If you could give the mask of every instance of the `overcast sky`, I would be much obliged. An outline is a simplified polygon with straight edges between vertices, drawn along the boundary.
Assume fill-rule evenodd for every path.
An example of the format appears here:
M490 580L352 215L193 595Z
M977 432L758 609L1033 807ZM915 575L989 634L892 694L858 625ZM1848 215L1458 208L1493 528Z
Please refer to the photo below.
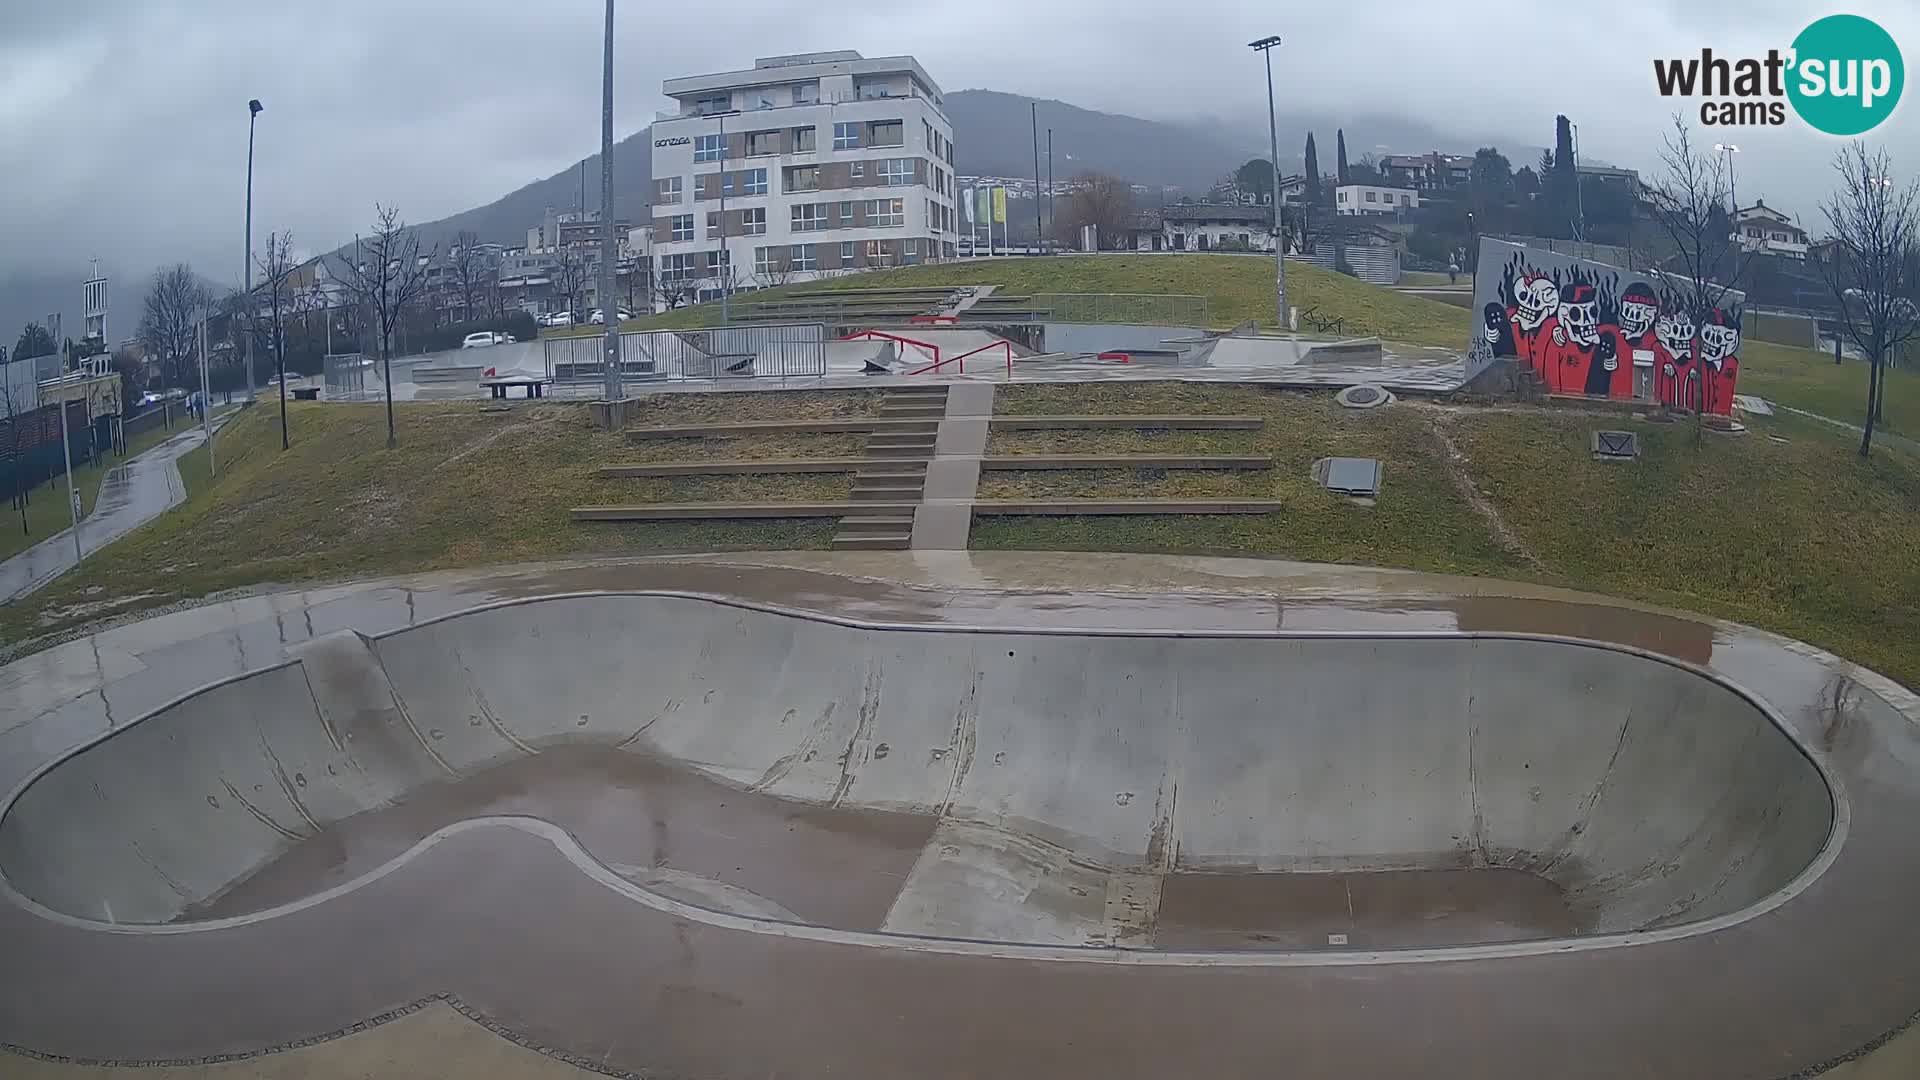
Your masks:
M591 0L340 0L284 4L247 0L0 0L0 276L100 257L124 275L182 258L216 281L239 277L248 97L264 99L256 161L255 233L291 228L300 248L325 251L366 226L376 200L397 203L409 220L428 220L493 199L598 149L602 5ZM1555 112L1579 123L1586 156L1651 170L1658 133L1675 106L1655 94L1650 59L1712 48L1735 57L1784 46L1821 10L1786 0L1616 0L1584 5L1434 0L1271 6L1223 0L1128 4L1102 0L981 0L928 6L891 0L732 0L717 19L708 5L627 3L618 18L616 127L622 136L652 120L662 78L751 66L754 56L852 47L870 56L911 52L947 91L980 86L1166 120L1202 115L1244 118L1252 145L1265 141L1261 69L1244 42L1272 32L1287 38L1277 57L1277 94L1318 112L1402 113L1444 131L1507 133L1512 143L1546 144ZM1784 129L1740 129L1739 193L1797 212L1813 228L1834 142L1793 121ZM1851 0L1845 9L1877 19L1920 60L1920 7L1911 0ZM1894 148L1902 171L1920 170L1920 105L1910 100L1872 138Z

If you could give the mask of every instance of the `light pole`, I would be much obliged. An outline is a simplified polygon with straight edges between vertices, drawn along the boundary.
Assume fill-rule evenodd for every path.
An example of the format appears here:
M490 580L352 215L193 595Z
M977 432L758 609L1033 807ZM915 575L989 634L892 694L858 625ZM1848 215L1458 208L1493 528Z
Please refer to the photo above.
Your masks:
M1573 224L1574 240L1585 243L1585 229L1583 195L1578 169L1578 125L1569 123L1571 139L1570 144L1574 154L1574 160L1570 173L1574 189L1575 203L1575 214Z
M247 404L252 405L255 395L253 348L253 321L258 312L254 309L251 291L251 226L255 119L264 107L258 99L250 99L248 103L249 115L249 132L246 189L246 249L243 261L243 301L247 306L246 319L245 362L247 385Z
M1261 52L1266 59L1267 91L1269 109L1270 153L1272 172L1272 189L1273 231L1276 247L1276 308L1278 325L1283 330L1291 330L1286 296L1285 275L1285 239L1281 213L1280 175L1277 157L1277 129L1273 91L1271 50L1282 43L1282 39L1275 34L1249 43L1249 47Z
M59 403L61 426L61 438L65 465L66 483L69 499L71 530L74 542L77 566L82 557L81 539L79 531L80 497L75 487L72 471L71 448L67 417L69 401L63 392ZM58 313L49 313L48 324L56 355L61 348L60 333L61 317ZM76 378L75 385L80 381Z
M1713 150L1726 156L1731 207L1730 222L1735 242L1739 243L1738 206L1735 182L1734 155L1740 152L1740 148L1734 144L1716 143Z
M623 398L623 374L621 367L618 308L614 292L615 265L617 250L614 232L614 216L611 204L613 185L613 98L614 0L606 0L603 71L602 150L602 245L599 289L604 327L604 344L603 381L606 400L612 402Z
M720 246L716 274L720 277L723 327L730 325L730 260L727 253L726 206L728 148L724 125L726 113L721 113L718 118L720 149L718 180L719 192L719 218Z

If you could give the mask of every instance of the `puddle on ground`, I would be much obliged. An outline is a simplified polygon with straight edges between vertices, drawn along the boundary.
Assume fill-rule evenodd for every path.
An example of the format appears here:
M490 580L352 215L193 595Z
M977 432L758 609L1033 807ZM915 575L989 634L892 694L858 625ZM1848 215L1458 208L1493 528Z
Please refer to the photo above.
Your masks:
M789 912L806 922L847 930L877 930L934 827L931 816L879 811L826 808L744 791L639 754L593 745L561 745L456 779L415 790L403 802L335 822L208 901L188 909L176 922L190 922L248 914L296 901L351 880L385 863L439 828L466 819L494 815L529 815L565 828L589 852L624 876L701 906L761 915Z

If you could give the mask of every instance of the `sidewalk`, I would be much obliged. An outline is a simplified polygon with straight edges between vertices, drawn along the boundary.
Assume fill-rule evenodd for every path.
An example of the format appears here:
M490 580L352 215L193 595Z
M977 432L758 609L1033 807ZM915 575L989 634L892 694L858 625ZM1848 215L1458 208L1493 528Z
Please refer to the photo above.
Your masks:
M185 500L186 492L176 462L179 457L201 445L204 437L201 427L197 424L140 455L111 469L103 479L93 512L79 523L81 546L88 555ZM71 528L63 531L0 563L0 603L31 593L74 566L76 561Z

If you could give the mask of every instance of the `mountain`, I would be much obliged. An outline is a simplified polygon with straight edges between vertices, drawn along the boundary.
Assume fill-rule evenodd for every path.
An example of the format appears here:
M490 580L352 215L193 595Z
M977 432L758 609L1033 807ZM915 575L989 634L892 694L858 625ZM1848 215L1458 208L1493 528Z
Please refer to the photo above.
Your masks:
M1024 177L1034 175L1034 153L1031 106L1037 104L1043 172L1048 128L1052 130L1055 180L1089 171L1111 173L1139 185L1181 188L1198 195L1250 157L1249 151L1218 132L1079 108L1068 103L971 88L946 95L946 110L954 128L958 174Z

